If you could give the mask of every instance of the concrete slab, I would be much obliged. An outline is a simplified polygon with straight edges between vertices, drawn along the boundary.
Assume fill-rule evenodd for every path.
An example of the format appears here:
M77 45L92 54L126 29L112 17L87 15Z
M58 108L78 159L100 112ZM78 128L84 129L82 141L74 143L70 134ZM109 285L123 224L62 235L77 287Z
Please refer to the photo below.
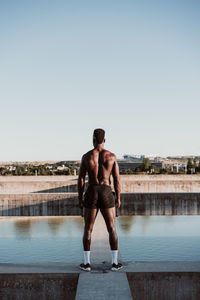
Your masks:
M81 273L79 277L78 285L76 295L76 300L120 300L132 300L129 284L125 273L119 273L109 272L104 274L98 273L99 274L89 273Z

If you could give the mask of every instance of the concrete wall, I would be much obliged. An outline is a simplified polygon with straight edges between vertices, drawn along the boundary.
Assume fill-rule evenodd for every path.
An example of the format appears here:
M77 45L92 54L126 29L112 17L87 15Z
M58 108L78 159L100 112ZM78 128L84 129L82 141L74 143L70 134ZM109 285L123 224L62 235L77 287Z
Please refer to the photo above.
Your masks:
M8 193L15 194L20 194L24 193L24 194L37 192L44 193L54 193L59 192L57 193L65 192L63 193L70 192L77 192L77 176L0 176L0 194L5 194L3 193L10 194Z
M200 215L200 193L121 193L121 206L118 210L118 215L194 215ZM75 215L81 215L81 211L78 206L78 197L77 193L51 193L49 194L45 193L37 194L0 194L0 216L52 216Z
M43 274L22 274L0 274L0 299L3 300L48 300L64 300L68 299L71 300L75 299L78 280L79 274Z
M0 216L51 216L74 215L80 215L81 211L78 206L78 200L77 193L49 194L41 194L38 193L34 194L0 194Z
M127 275L133 299L142 300L146 299L151 300L159 299L166 300L170 300L174 299L179 300L196 300L200 299L200 272L136 272L134 273L127 273Z
M198 175L184 175L136 175L122 176L121 174L121 188L122 192L137 193L167 193L174 192L172 193L179 192L200 192L200 176Z
M120 175L121 188L121 192L148 193L153 193L157 192L161 193L172 192L200 192L200 175ZM77 176L0 176L0 194L7 194L11 193L13 194L32 193L36 192L45 193L77 192Z

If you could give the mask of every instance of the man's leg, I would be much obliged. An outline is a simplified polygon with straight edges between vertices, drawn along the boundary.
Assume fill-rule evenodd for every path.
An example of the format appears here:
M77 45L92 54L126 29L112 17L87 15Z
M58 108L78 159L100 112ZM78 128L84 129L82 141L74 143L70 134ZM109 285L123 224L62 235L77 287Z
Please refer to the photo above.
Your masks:
M104 218L107 228L109 235L109 239L111 251L112 259L112 270L115 271L116 271L122 268L122 266L119 262L118 264L118 236L117 238L115 223L116 209L115 207L111 207L113 208L101 209L101 212Z
M116 211L115 207L111 207L113 208L101 209L101 212L104 218L107 228L109 234L109 238L110 246L111 250L118 250L118 240L116 232L115 223L115 218L116 214L115 209Z
M84 259L84 263L80 265L80 268L84 270L89 271L91 270L90 263L90 252L91 236L95 219L97 215L97 209L93 209L85 208L84 213L84 219L85 223L84 230L83 239Z
M85 208L84 217L85 224L84 229L83 241L83 245L84 251L90 251L91 238L91 234L93 229L93 227L96 217L97 213L97 209L93 209Z

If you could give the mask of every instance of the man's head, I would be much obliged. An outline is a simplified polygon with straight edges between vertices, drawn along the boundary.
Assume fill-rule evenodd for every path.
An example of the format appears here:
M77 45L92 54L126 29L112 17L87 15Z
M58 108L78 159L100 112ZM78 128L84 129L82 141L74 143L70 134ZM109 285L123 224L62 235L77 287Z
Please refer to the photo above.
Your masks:
M98 144L101 144L105 142L105 131L103 129L99 128L97 129L95 129L93 133L93 144L95 148Z

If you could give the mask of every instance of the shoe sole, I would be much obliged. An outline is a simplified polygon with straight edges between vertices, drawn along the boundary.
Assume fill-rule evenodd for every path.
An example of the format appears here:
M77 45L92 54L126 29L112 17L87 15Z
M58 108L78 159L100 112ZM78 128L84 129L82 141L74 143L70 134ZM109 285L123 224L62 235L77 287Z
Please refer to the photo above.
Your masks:
M91 268L85 268L79 267L80 269L87 272L91 271Z
M117 269L112 267L111 270L116 272L117 271L123 268L124 267L121 267L117 268Z

